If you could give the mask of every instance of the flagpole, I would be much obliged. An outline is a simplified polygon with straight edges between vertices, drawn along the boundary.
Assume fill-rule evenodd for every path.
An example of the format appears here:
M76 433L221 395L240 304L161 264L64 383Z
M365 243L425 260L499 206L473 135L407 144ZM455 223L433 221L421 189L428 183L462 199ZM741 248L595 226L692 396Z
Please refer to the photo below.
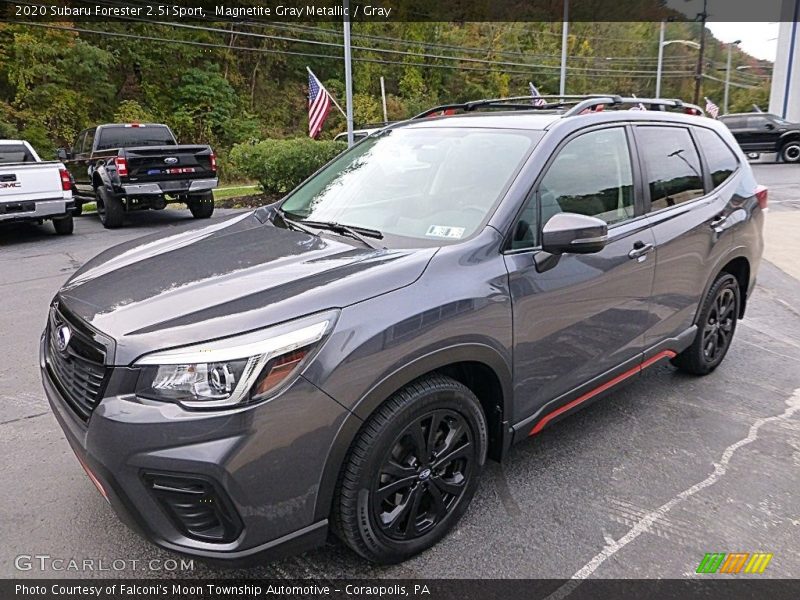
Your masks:
M344 48L345 70L346 104L346 111L347 132L348 148L354 144L353 128L352 71L350 29L349 0L343 0L344 16Z
M559 94L564 97L566 90L566 80L567 58L568 44L569 40L568 36L569 22L569 0L563 0L563 11L562 34L561 64L560 73Z
M346 114L340 106L333 95L325 88L321 81L311 70L307 65L307 72L315 78L322 89L327 92L333 103L343 116L346 118Z

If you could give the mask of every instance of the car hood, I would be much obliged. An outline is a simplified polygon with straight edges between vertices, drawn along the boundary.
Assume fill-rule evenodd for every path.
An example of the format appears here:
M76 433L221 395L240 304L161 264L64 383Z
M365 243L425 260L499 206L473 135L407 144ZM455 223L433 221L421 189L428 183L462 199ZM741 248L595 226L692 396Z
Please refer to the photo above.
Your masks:
M401 250L378 250L353 246L334 236L318 236L280 228L256 213L245 213L224 221L147 236L113 248L95 257L74 274L59 293L59 303L97 330L113 338L116 344L114 364L128 364L144 353L257 329L323 310L344 307L408 285L419 278L437 249Z

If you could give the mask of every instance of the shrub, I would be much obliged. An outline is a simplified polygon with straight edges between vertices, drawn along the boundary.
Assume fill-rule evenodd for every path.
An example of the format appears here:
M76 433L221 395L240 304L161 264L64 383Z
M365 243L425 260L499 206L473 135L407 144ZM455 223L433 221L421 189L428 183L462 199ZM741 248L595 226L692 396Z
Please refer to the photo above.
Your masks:
M259 183L265 193L286 194L327 162L347 148L344 142L324 141L316 141L309 138L283 139L271 139L265 140L252 144L238 144L230 151L229 160L235 172Z

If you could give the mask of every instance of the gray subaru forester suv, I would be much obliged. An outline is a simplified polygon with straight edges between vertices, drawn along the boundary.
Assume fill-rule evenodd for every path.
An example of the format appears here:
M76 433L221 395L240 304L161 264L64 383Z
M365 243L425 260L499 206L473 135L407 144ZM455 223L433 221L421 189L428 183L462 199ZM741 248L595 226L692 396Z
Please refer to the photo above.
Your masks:
M727 128L680 101L611 97L557 98L538 108L516 98L449 105L373 134L330 162L280 202L202 226L175 229L119 245L99 255L74 274L54 298L41 344L40 363L46 396L75 453L96 487L125 521L159 546L194 556L240 563L306 549L325 542L330 529L363 558L386 564L403 560L440 541L468 508L486 459L503 460L513 442L523 441L663 359L697 376L711 372L723 361L754 284L763 247L762 228L767 198Z

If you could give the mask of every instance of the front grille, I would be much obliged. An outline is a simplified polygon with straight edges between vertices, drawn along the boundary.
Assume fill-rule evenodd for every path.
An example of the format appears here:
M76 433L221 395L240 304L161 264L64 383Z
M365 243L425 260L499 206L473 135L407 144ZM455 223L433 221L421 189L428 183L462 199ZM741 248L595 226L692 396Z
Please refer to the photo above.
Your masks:
M62 312L54 307L51 311L48 324L45 356L49 373L67 403L81 420L87 422L102 397L107 371L105 364L106 349L74 323L67 320ZM69 342L63 350L59 348L59 330L65 326L69 327Z
M143 474L145 484L178 529L186 536L200 540L220 543L233 541L241 534L242 524L228 496L211 481L201 477L164 473L150 473Z

